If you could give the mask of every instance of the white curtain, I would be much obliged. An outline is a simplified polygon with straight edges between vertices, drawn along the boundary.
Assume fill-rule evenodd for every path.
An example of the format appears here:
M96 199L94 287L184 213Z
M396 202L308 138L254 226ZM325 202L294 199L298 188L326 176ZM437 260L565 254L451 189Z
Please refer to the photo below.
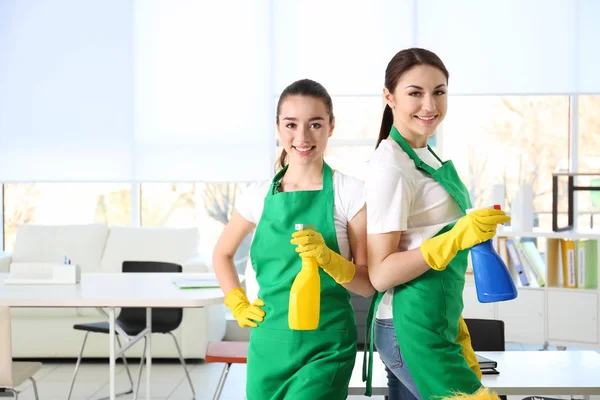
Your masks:
M265 0L253 1L135 0L135 178L144 181L246 181L267 178L273 170L275 157L274 142L274 119L271 83L270 32L269 2Z
M392 56L403 48L410 47L413 42L413 0L294 0L290 1L274 1L274 53L276 85L276 96L288 85L297 79L310 78L318 81L326 87L331 95L381 95L385 69Z
M120 0L89 1L69 0L46 1L36 0L2 0L0 4L0 181L86 181L131 179L133 142L133 56L132 3Z
M208 1L186 0L0 0L0 181L238 181L264 179L272 174L275 157L274 107L280 91L294 80L307 77L320 81L335 96L380 96L387 62L398 50L413 46L427 47L440 55L451 72L451 94L497 94L600 93L600 24L600 3L594 0L515 0L493 1L463 0L252 0Z
M596 0L579 0L577 4L578 6L578 29L577 36L578 40L575 44L577 51L577 77L576 86L577 92L584 93L600 93L600 50L600 26L599 22L600 18L600 3Z
M577 2L570 0L512 0L494 1L456 0L449 2L442 0L422 0L418 2L417 45L435 51L442 59L451 73L450 90L452 94L525 94L566 93L575 91L574 80L577 61L575 57L575 10Z

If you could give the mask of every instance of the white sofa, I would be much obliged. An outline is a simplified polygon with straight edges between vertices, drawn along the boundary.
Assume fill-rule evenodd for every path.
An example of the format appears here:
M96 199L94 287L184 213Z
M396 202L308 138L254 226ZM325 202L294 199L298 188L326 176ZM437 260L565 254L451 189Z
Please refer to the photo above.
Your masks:
M84 225L61 225L55 226L33 225L21 225L18 230L13 254L0 253L0 272L9 272L12 265L19 263L52 262L62 263L65 255L81 267L83 273L121 272L122 261L161 261L181 264L184 272L205 272L209 270L210 261L198 253L199 232L194 228L178 229L168 228L109 227L103 224ZM73 324L103 321L96 309L82 308L15 308L11 310L13 330L13 358L56 358L77 357L85 332L73 330ZM225 306L219 305L200 309L184 309L182 324L174 333L179 342L184 358L191 359L204 358L207 342L213 340L222 340L226 330ZM168 335L154 334L152 340L152 355L158 358L177 358L177 353L172 339ZM108 336L103 334L90 334L85 348L84 357L108 357ZM143 341L127 351L126 356L138 357L142 354Z

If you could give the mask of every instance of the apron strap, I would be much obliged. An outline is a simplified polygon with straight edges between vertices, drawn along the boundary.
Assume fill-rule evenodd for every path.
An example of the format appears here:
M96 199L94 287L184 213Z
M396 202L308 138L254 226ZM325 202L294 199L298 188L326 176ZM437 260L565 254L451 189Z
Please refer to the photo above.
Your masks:
M441 160L429 145L427 145L427 148L432 155L439 161L442 166L445 162Z
M325 191L333 191L333 172L330 166L325 162L323 162L323 183L322 190Z
M333 173L331 167L325 162L323 162L323 186L322 190L329 191L333 191L333 182L332 175ZM288 164L278 172L271 182L269 193L274 196L277 192L281 184L281 180L286 172L290 164Z
M408 156L412 159L415 164L416 168L420 169L426 173L431 176L432 176L436 170L421 160L420 158L412 148L401 135L393 124L390 133L390 137L396 141L397 143ZM428 150L430 151L441 164L444 164L428 145L427 146Z
M281 180L283 176L286 172L289 166L290 165L287 165L279 171L272 180L270 187L269 194L272 195L276 195L281 184Z
M363 360L362 382L366 382L366 387L365 396L372 396L372 379L373 363L374 341L375 314L381 301L385 292L377 292L371 302L367 318L365 334L365 342Z

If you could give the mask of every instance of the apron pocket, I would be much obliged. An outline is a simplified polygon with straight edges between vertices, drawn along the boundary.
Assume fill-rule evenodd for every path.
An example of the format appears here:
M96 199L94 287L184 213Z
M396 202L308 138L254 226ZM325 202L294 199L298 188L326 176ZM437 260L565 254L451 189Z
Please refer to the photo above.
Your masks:
M276 390L282 386L285 382L293 373L293 361L295 352L290 331L268 329L260 326L257 328L253 328L251 332L247 364L247 389L249 393L262 393Z
M348 374L348 380L351 373L355 362L356 354L356 341L348 339L349 334L348 330L301 331L296 331L297 335L295 344L302 355L301 361L301 366L297 373L298 375L307 379L319 381L327 385L331 385L336 382L339 373Z
M265 390L273 390L283 386L286 382L296 377L306 379L320 381L327 385L333 385L340 371L349 379L355 362L356 352L356 341L348 339L348 330L304 331L276 330L260 327L252 329L248 358L248 384L253 386L253 382L260 382L261 387Z

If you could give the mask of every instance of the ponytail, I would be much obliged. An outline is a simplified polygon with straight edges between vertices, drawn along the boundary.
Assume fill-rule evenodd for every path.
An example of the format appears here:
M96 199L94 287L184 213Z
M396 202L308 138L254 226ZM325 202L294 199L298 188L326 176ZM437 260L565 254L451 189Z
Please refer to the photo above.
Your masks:
M388 138L393 124L393 114L390 106L386 104L383 114L381 126L379 136L376 145L376 149L382 141Z
M279 165L276 165L276 172L281 169L285 168L285 167L287 164L287 153L285 149L282 149L281 155L280 156L278 162Z

